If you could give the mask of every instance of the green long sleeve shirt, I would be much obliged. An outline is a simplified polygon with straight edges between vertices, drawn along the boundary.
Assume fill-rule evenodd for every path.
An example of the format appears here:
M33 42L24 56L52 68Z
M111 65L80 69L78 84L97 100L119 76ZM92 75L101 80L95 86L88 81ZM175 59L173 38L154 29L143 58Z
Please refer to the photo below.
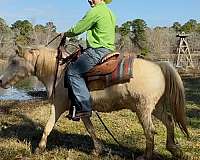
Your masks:
M103 1L102 3L98 4L89 10L83 18L73 27L66 32L65 31L65 36L68 37L72 37L77 36L81 34L86 31L87 31L87 46L89 47L96 48L103 47L109 49L113 51L115 50L115 33L116 19L112 12L111 11Z

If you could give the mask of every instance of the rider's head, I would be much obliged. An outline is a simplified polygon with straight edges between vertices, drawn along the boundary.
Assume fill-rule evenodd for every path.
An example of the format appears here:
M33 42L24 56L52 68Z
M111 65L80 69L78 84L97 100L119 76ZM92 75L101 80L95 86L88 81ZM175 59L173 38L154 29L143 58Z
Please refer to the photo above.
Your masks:
M93 7L97 4L103 2L105 2L107 4L112 2L112 0L88 0L88 1L91 6L92 7Z

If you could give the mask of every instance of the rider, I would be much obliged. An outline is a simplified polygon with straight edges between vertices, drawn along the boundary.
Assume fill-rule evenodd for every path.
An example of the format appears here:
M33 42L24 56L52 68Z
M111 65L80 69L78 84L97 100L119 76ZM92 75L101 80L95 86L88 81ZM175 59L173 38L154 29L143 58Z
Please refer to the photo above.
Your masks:
M74 120L78 120L83 117L89 117L92 115L91 96L85 82L84 78L84 74L94 67L94 66L98 64L103 57L109 53L115 51L115 33L116 19L111 10L105 5L109 3L113 0L87 0L92 8L88 11L84 17L73 27L66 32L62 33L64 38L69 37L73 37L81 34L87 30L87 47L78 59L73 63L69 67L65 74L65 81L67 85L69 98L71 99L71 106L68 118Z

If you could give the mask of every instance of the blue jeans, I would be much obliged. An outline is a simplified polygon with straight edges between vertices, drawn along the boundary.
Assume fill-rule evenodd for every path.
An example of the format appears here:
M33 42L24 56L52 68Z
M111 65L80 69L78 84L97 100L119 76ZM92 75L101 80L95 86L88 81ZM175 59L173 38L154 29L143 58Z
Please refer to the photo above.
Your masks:
M104 56L111 52L109 49L103 48L87 48L75 62L70 65L68 69L65 73L65 85L68 89L68 94L72 104L70 105L76 107L77 112L88 112L92 111L91 101L91 97L88 89L86 85L84 77L85 73L86 73L96 65L97 65Z

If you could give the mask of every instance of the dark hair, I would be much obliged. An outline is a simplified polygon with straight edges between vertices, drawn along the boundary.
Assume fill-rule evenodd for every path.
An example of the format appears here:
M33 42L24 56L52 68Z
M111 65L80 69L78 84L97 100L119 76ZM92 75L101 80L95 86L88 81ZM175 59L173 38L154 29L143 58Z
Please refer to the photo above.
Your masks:
M91 7L93 4L92 0L88 0L88 2L90 5Z

